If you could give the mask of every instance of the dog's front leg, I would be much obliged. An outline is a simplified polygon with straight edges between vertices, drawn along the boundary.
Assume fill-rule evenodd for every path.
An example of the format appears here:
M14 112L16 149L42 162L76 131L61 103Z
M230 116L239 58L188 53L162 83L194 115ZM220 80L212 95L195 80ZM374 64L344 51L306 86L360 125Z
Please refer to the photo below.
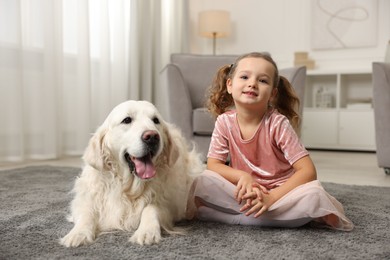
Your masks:
M67 247L77 247L82 245L86 245L91 243L95 240L96 234L96 227L92 225L86 221L79 221L81 222L77 222L70 232L60 240L60 244L61 244Z
M130 242L135 243L142 245L149 245L155 243L159 243L161 239L161 229L159 216L159 212L157 207L153 205L147 205L143 210L141 216L140 223L138 228L130 239Z
M77 198L72 208L72 221L74 222L74 226L70 232L60 240L60 244L61 244L67 247L76 247L92 243L95 239L97 234L97 217L92 208L85 205L93 205L91 200L87 201L91 204L83 203L78 203Z

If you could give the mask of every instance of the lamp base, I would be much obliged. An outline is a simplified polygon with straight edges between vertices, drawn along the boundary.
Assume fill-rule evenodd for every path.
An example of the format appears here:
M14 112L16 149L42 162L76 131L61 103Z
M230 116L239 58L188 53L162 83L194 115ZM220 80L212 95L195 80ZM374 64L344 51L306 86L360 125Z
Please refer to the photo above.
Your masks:
M213 32L213 55L216 55L216 37L217 33L215 32Z

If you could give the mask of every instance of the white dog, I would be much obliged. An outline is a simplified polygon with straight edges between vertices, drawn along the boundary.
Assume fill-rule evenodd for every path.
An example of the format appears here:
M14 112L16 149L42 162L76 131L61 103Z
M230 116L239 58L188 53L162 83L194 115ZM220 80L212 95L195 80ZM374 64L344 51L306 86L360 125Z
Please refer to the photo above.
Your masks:
M145 244L159 243L161 237L161 228L171 234L179 230L174 227L174 222L184 219L186 215L188 193L193 180L193 176L203 170L203 166L199 156L194 150L189 151L186 142L177 128L165 122L152 104L146 101L127 101L116 106L90 140L83 156L86 165L81 174L77 179L73 190L75 197L71 204L71 215L69 220L74 222L74 228L59 241L64 246L73 247L91 243L102 232L113 230L135 231L130 239L132 243Z

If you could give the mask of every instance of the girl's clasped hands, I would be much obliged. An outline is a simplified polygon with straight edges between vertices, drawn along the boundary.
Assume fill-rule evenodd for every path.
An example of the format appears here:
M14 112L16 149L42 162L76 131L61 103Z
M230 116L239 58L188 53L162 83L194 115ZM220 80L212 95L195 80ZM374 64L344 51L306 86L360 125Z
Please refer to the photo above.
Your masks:
M240 205L242 201L246 201L244 205L240 210L242 212L246 211L245 215L248 216L254 213L255 219L268 210L267 202L269 201L269 191L265 187L254 181L251 175L245 172L238 181L234 196Z

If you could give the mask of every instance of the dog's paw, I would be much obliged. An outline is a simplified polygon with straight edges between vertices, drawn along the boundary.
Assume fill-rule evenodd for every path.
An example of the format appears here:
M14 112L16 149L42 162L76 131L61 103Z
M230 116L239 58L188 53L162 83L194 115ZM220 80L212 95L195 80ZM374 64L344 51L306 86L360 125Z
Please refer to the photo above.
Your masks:
M149 245L159 243L161 239L161 232L160 227L156 228L151 228L143 230L144 229L140 228L137 230L136 231L130 239L130 242L135 243L142 245Z
M76 247L89 244L93 242L95 238L94 234L91 232L78 232L70 231L66 236L61 239L60 240L60 244L66 247Z

